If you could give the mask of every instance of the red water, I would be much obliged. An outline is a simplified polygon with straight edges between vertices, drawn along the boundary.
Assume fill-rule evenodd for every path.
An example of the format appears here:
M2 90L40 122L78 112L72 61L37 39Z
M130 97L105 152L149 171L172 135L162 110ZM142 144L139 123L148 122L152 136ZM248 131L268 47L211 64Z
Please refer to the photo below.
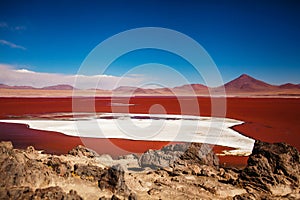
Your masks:
M285 142L294 146L300 151L300 122L300 99L272 98L227 98L227 112L226 117L242 120L247 123L234 127L234 129L249 137L269 142ZM102 139L82 138L67 136L60 133L34 130L30 129L25 125L10 124L0 123L0 140L11 140L16 148L25 148L30 145L50 153L63 154L78 145L83 143L87 146L91 146L100 153L108 153L115 156L124 154L128 151L141 153L149 149L158 149L170 142L135 141L120 139ZM136 106L129 106L129 112L134 113L153 113L184 114L197 114L203 116L211 116L211 99L202 97L197 98L197 108L195 108L195 98L183 98L178 100L176 97L134 97L129 99L125 98L112 99L114 103L129 103ZM61 112L72 112L72 98L0 98L0 118L5 119L9 117L27 116L28 117L43 114ZM95 105L89 108L90 99L83 99L79 111L116 112L128 112L128 106L121 106L111 107L111 98L96 98ZM220 158L221 163L226 163L226 166L245 166L248 157L225 156ZM214 149L217 152L227 148L215 146ZM196 110L200 109L200 113Z

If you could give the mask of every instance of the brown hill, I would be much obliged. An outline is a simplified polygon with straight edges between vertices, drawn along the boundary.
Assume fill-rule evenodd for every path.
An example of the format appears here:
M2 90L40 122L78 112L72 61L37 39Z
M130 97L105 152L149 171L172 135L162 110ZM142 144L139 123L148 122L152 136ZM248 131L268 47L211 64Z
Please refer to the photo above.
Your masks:
M186 85L175 87L174 86L173 91L177 94L207 94L208 92L208 87L204 85L200 84L186 84Z
M242 74L242 75L235 79L225 84L224 86L227 94L232 95L260 95L258 96L266 95L268 96L272 95L281 96L300 96L300 84L296 84L288 83L280 85L272 85L262 81L254 78L246 74ZM187 84L185 85L179 86L172 88L154 88L154 89L134 87L130 86L121 86L113 90L106 90L96 89L98 95L111 95L112 92L115 95L158 95L193 95L206 96L210 95L209 90L217 93L223 91L221 87L211 88L201 84ZM22 93L31 93L29 92L31 89L35 91L41 90L42 94L46 90L60 91L77 89L69 85L63 84L59 85L49 86L41 88L36 88L29 86L11 86L4 84L0 84L0 90L6 90L2 92L3 94L10 93L15 90L17 94Z
M251 92L264 91L276 89L277 87L273 85L267 83L256 79L246 74L242 74L242 75L235 79L229 82L224 85L227 92Z
M173 89L167 88L157 88L154 90L160 94L165 95L172 95L175 93L171 90Z
M300 89L300 84L298 85L290 83L285 83L287 84L283 84L277 87L281 88L279 89Z
M0 84L0 88L5 89L9 89L13 86L9 86L4 84Z
M195 91L203 90L207 90L208 89L207 86L206 86L202 84L185 84L187 85L177 86L179 87L175 87L172 89L179 90L188 90L193 89Z
M159 92L154 89L145 89L137 87L125 86L121 86L113 90L114 95L115 94L126 95L139 95L156 94L160 94Z

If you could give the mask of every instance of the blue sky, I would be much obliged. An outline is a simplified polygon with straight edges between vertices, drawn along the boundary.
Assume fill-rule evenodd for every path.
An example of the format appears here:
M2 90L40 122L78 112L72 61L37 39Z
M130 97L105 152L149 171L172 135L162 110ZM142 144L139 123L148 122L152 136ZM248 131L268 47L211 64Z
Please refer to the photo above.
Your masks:
M69 75L76 74L82 62L92 49L101 42L109 37L126 30L141 27L162 27L176 30L190 36L203 46L215 62L225 82L229 81L243 73L248 74L273 84L280 84L288 82L300 83L300 1L281 0L267 1L262 0L244 1L221 0L215 1L131 1L63 1L0 0L0 63L14 66L19 69L26 69L37 72L57 73ZM166 52L151 50L133 52L118 59L106 73L115 76L121 76L129 70L132 66L154 62L165 64L177 70L194 83L203 82L188 63L177 56ZM165 74L160 75L156 72L158 78L164 78ZM174 81L171 85L177 85Z

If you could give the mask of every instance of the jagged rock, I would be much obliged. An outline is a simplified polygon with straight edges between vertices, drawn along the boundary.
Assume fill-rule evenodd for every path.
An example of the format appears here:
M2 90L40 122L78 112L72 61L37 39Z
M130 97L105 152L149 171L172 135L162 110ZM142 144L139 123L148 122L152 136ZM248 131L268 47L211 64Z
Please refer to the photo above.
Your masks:
M219 165L219 161L217 157L211 149L210 145L204 144L193 143L189 144L186 143L182 144L169 145L164 147L160 150L149 150L142 155L139 159L139 165L142 167L158 168L162 168L173 165L185 165L189 164L204 165L217 166Z
M258 198L259 197L252 194L246 193L238 195L237 195L233 197L233 200L257 200Z
M47 163L47 165L53 169L58 175L66 177L70 176L72 168L68 163L64 162L63 162L57 157L52 157L54 156L50 157Z
M213 167L211 166L204 165L199 167L200 169L200 173L198 174L197 175L209 177L217 177L217 176L219 173L219 171Z
M34 192L31 188L27 187L13 187L11 188L0 188L0 199L12 199L10 200L19 199L25 200L28 199L33 199L37 200L41 199L45 199L68 200L82 200L82 198L78 195L76 191L72 190L68 193L66 193L59 187L51 187L40 189L36 189Z
M211 145L208 144L192 143L191 144L185 152L181 157L182 160L188 161L188 163L212 166L214 166L218 167L219 165L219 160L218 158L212 150L212 149Z
M155 168L161 168L169 166L175 162L178 158L179 157L178 152L166 152L158 150L149 150L143 154L140 158L139 161L139 165L144 168L146 167Z
M83 199L79 194L78 196L77 191L73 190L70 190L68 194L67 193L67 198L65 199L70 200L83 200Z
M100 197L99 200L122 200L120 198L115 195L113 195L109 198L108 198L104 196Z
M112 195L111 200L122 200L115 195Z
M239 173L236 172L230 169L225 169L221 168L220 167L219 172L217 177L219 181L224 183L235 184L239 177Z
M108 169L103 169L102 167L90 164L84 164L86 157L81 161L79 157L75 159L71 156L62 156L62 157L44 154L41 154L32 147L30 147L24 150L13 149L11 142L0 142L0 175L1 179L0 184L0 199L69 199L70 194L72 199L81 199L73 196L77 196L76 191L71 191L69 196L62 192L61 188L46 188L47 187L61 181L65 184L74 184L75 188L79 186L77 184L82 180L78 180L76 175L80 176L83 181L92 181L94 186L99 180L99 185L115 193L128 196L130 193L125 183L124 172L121 166L115 166ZM76 151L72 151L74 155L81 156L93 157L96 165L96 155L85 149L80 147ZM47 189L38 189L35 191L33 190L37 188L45 188ZM79 160L80 164L75 164ZM73 183L68 182L73 181Z
M130 193L129 197L128 195L128 200L137 200L138 199L136 194L132 193Z
M248 160L248 164L246 168L241 172L239 179L240 183L250 191L253 190L263 192L267 192L273 194L278 194L282 195L290 193L296 188L300 189L299 188L300 184L300 158L299 153L296 148L291 146L284 143L277 143L273 144L257 141L256 140L253 151Z
M142 169L135 174L131 169L125 172L120 164L106 169L102 163L100 157L84 147L80 147L70 152L77 157L68 155L56 156L41 153L30 147L25 150L13 149L11 142L0 142L0 199L81 199L77 192L86 199L120 199L136 200L137 196L142 199L157 199L158 195L163 199L224 199L247 200L256 199L300 199L299 152L294 148L285 144L271 144L260 142L256 142L251 156L248 161L248 165L243 171L239 170L218 168L218 161L214 153L210 151L210 147L202 144L179 144L167 146L157 151L148 151L139 158L140 165L149 166L159 169L154 170ZM114 160L104 154L104 158L112 163L124 163L125 159L133 160L137 169L136 157L131 155L123 157L119 160ZM70 188L75 189L65 194ZM168 163L169 167L161 167ZM48 187L58 185L61 187Z
M33 146L29 146L26 148L26 152L31 153L37 153L34 147Z
M126 184L125 183L124 175L124 171L121 165L116 165L111 167L103 173L99 181L98 180L98 185L100 189L108 189L112 191L113 192L120 194L124 194L128 195L129 194L129 190Z
M127 154L129 155L124 155L120 156L117 158L118 160L123 159L138 159L138 156L135 154Z
M13 147L12 143L9 141L2 141L0 144L0 153L1 155L10 153L12 151Z
M82 198L78 195L76 191L72 190L68 193L68 194L63 191L62 188L55 186L57 187L50 187L42 189L37 189L34 194L34 199L51 199L68 200L82 200Z
M80 145L76 147L68 152L68 154L75 156L81 157L84 156L90 158L98 157L100 155L94 151L84 146Z
M153 194L153 196L157 195L161 193L161 190L156 188L153 188L149 190L148 189L147 193L152 196Z
M177 144L173 145L169 145L164 147L160 150L149 150L142 154L138 161L140 166L144 168L149 167L154 169L158 168L162 168L170 166L174 164L176 160L178 160L183 153L187 150L187 144Z
M121 199L116 196L117 195L112 195L111 198L107 198L104 196L99 198L99 200L119 200Z
M96 181L100 180L105 170L97 166L90 165L76 164L74 166L74 173L78 175L83 179L94 181L95 179Z
M112 164L114 161L113 159L110 155L106 154L101 154L103 155L98 155L100 156L96 157L97 162L103 163L105 165L110 166L114 165Z
M6 188L0 187L0 199L31 199L34 194L33 190L31 188L27 187L16 187Z
M108 161L108 162L113 161L112 157L110 155L106 154L102 154L101 156L100 154L98 158L97 156L97 159L103 161L103 162Z
M112 198L107 198L104 196L103 196L98 199L100 200L110 200Z
M12 151L10 156L6 157L0 156L0 176L1 178L0 187L17 186L30 186L30 187L34 186L39 187L48 185L50 182L50 178L49 174L51 174L48 168L41 163L31 159L28 159L23 153L16 151Z

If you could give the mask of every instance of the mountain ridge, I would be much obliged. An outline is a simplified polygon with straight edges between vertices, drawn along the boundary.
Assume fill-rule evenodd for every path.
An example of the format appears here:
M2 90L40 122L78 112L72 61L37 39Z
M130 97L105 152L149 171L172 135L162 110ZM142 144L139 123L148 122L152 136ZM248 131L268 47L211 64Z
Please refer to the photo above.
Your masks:
M271 89L275 89L277 87L274 85L272 85L260 80L254 78L246 74L242 74L237 78L231 81L226 83L224 86L226 90L240 90L252 92L260 90L260 91L265 90Z
M208 87L202 84L187 84L171 88L167 87L157 88L143 88L131 86L121 86L112 90L108 90L105 92L110 92L115 95L127 95L131 94L136 95L189 95L193 94L198 95L210 95L211 92L219 92L223 90L222 88L223 86L227 94L253 94L257 93L262 94L269 94L273 93L277 95L282 95L286 94L291 95L300 95L300 84L287 83L279 85L274 85L255 78L247 74L243 74L238 77L228 82L221 86L217 87ZM72 90L77 89L70 85L65 84L61 84L49 86L38 88L30 86L11 86L3 84L0 84L0 89L7 89L30 90ZM102 91L101 89L97 89L98 91Z
M65 84L61 84L49 86L42 87L38 88L39 87L25 86L12 86L4 84L0 84L0 89L28 89L45 90L70 90L77 89L73 87L73 86Z

